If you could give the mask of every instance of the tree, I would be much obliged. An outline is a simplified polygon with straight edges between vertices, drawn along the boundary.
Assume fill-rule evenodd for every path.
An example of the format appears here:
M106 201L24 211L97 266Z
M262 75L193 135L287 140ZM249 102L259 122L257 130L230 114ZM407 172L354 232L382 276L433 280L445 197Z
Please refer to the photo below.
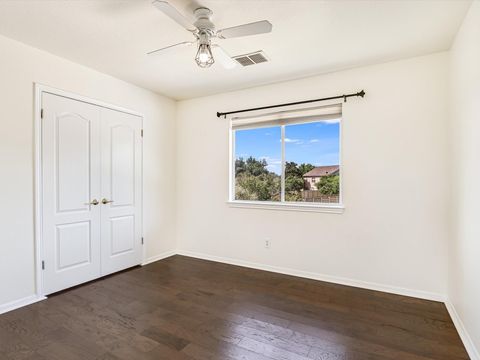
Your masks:
M241 200L260 200L264 201L269 200L275 200L279 198L280 188L280 176L270 171L267 169L268 164L265 159L260 160L250 157L245 160L241 158L236 159L235 164L235 172L236 184L235 191L236 193L235 198Z
M288 160L285 164L285 178L292 177L302 177L302 175L303 175L295 162L288 162Z
M308 172L314 169L315 167L311 164L307 163L303 163L298 166L298 167L300 171L302 176Z
M298 165L294 162L285 162L285 199L288 201L302 201L302 192L305 187L305 183L303 177L304 174L314 168L312 164L304 164Z
M334 195L339 195L339 175L332 175L328 176L324 176L320 178L320 181L315 184L316 188L320 191L321 194L329 196Z
M236 176L243 173L246 173L254 176L258 176L262 174L268 174L269 172L267 168L268 164L265 159L259 160L255 159L255 158L251 156L245 160L241 158L236 159L235 164L235 172Z
M236 177L240 174L241 174L245 173L246 169L246 164L243 158L239 158L235 160L235 177Z
M259 200L263 201L274 200L278 200L280 191L280 177L272 172L268 174L262 174L258 176L254 176L250 174L243 174L236 178L236 199L245 200Z
M285 178L285 191L288 192L296 191L300 191L304 189L304 181L302 177L294 176L290 176Z
M246 161L246 171L252 175L257 176L261 175L262 174L268 174L269 172L267 168L268 164L265 159L259 160L256 159L250 156Z

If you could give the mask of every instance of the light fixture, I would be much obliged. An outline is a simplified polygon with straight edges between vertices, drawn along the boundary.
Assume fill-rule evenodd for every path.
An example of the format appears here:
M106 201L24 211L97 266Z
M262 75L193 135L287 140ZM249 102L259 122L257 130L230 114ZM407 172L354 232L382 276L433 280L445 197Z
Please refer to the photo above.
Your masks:
M198 66L203 68L207 68L211 66L215 61L211 49L210 37L207 31L201 31L198 35L198 41L199 47L195 59Z
M218 64L222 66L226 69L231 69L241 62L230 57L216 41L220 39L227 39L269 33L272 31L272 24L267 20L262 20L217 30L212 20L213 13L210 9L199 5L197 1L189 1L193 7L197 3L197 8L187 7L194 12L192 13L183 14L170 4L170 0L150 0L155 7L162 12L195 37L195 41L185 41L148 52L148 55L156 55L168 53L169 51L189 46L196 45L197 49L195 60L198 66L204 68L208 68L216 62L211 51L214 47L215 56ZM250 59L255 63L268 61L265 58L257 56L257 60ZM211 39L214 39L215 44L211 45ZM263 61L256 61L263 58Z

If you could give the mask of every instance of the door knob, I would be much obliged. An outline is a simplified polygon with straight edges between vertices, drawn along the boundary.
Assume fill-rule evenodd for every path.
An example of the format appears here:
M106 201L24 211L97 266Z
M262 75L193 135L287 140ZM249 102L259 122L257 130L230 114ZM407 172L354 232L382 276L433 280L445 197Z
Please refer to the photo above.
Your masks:
M86 205L98 205L99 203L100 202L96 199L94 199L90 202L85 204Z
M113 200L108 200L105 198L103 198L101 202L103 203L101 204L106 204L114 202Z

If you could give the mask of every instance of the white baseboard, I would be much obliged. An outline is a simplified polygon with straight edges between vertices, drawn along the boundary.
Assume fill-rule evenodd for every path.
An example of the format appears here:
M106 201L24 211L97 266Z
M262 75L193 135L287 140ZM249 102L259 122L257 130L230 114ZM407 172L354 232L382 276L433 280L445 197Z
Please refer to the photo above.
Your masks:
M472 360L480 360L480 353L473 342L473 341L466 329L452 302L448 298L445 302L446 307L453 322L465 347L468 354Z
M355 287L401 295L429 300L443 302L445 301L445 296L442 294L428 292L381 284L346 278L298 270L261 264L242 260L216 256L184 250L177 250L176 254L197 258L256 269L289 275L327 282Z
M171 251L167 251L152 257L147 258L141 265L143 266L160 260L170 257L176 254L177 252L174 250L169 250Z
M32 295L27 297L7 303L4 304L0 304L0 314L1 314L20 308L46 299L46 297L42 296Z

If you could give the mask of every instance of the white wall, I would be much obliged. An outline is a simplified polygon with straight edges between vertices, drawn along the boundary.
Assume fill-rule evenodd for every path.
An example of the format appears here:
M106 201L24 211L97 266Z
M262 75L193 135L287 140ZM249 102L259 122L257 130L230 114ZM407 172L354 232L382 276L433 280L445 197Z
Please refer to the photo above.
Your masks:
M448 226L449 175L447 143L447 86L448 54L441 53L428 56L356 69L240 91L179 102L177 112L177 234L179 249L184 252L231 259L304 272L324 278L339 280L351 279L370 287L440 299L446 291ZM344 108L343 132L344 200L346 208L344 214L333 214L233 208L228 206L228 120L216 118L215 112L354 92L362 89L367 93L365 99L351 99ZM263 247L264 237L272 238L271 250Z
M480 359L480 186L480 30L480 2L474 1L466 18L456 38L451 51L451 111L450 115L451 123L453 159L451 172L453 180L453 207L452 211L453 223L452 240L450 250L450 263L448 296L471 339L466 341L466 345L470 348L472 359Z
M152 257L175 248L175 178L174 144L175 122L175 102L127 83L6 38L0 37L0 118L1 128L0 155L0 306L32 295L35 291L34 254L34 157L33 151L34 127L33 117L34 109L34 81L133 110L144 113L144 233L147 243L147 256Z

